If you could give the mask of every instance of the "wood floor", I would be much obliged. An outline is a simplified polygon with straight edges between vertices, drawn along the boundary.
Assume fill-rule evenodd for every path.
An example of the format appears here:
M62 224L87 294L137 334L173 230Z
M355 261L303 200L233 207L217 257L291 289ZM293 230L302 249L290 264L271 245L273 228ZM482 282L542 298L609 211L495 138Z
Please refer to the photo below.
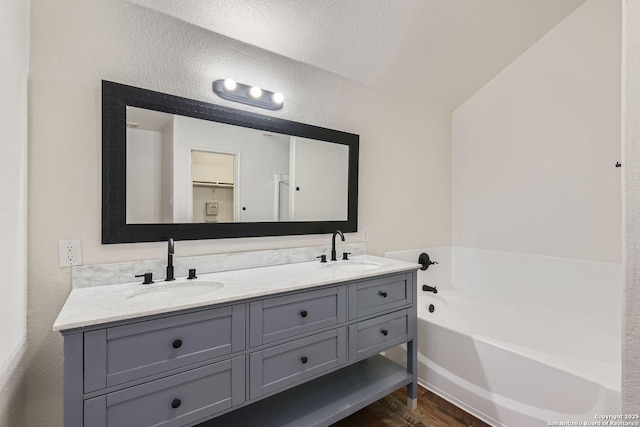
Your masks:
M416 411L409 411L406 405L406 388L403 388L342 420L330 427L459 427L489 427L487 424L458 408L442 398L421 387L418 388L418 403Z

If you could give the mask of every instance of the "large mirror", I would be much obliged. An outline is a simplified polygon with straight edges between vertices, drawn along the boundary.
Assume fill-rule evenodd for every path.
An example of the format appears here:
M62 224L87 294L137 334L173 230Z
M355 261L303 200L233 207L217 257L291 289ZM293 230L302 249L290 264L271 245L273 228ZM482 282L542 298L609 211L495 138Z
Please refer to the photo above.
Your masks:
M103 204L102 243L119 243L166 240L169 236L177 240L329 233L337 229L347 232L357 231L358 136L352 134L256 114L115 83L103 81Z

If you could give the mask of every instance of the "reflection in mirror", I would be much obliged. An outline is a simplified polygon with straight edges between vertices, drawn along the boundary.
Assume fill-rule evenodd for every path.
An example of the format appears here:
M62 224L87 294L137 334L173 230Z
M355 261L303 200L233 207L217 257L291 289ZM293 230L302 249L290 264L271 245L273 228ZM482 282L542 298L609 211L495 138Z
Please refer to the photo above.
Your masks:
M234 185L235 155L215 152L191 150L191 181L192 209L191 216L192 222L201 223L232 222L237 221L236 215L239 211L235 208L234 201L238 199L233 194L238 187Z
M176 115L129 106L127 110L127 172L126 219L128 224L183 223L269 222L274 221L346 221L348 211L349 146Z

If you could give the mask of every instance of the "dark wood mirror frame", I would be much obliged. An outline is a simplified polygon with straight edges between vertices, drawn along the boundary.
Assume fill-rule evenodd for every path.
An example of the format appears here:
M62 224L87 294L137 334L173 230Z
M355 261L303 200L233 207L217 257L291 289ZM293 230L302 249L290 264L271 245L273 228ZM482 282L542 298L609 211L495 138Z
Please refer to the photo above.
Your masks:
M190 240L331 233L338 229L344 232L357 232L359 135L262 115L130 86L102 80L102 244L162 241L171 237L177 240ZM342 221L243 222L233 223L182 223L126 224L126 106L136 107L195 118L345 145L349 147L347 220Z

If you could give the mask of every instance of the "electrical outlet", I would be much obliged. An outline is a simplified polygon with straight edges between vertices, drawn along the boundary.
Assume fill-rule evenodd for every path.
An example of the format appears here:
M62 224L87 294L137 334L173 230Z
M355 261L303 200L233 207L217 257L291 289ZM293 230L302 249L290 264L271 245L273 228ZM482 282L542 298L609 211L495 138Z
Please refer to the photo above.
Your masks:
M66 267L73 266L82 265L82 255L81 240L69 240L67 241L59 241L59 257L60 267Z
M369 237L369 234L368 227L363 227L362 232L362 240L363 242L367 242Z

